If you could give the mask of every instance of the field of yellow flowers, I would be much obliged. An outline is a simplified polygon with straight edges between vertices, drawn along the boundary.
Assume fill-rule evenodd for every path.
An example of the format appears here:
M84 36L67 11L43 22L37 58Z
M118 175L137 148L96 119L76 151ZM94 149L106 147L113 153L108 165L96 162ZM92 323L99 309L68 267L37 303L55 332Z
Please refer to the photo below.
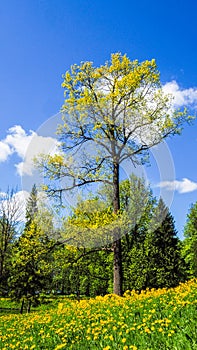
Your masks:
M85 350L92 350L96 349L109 350L126 350L130 349L137 350L159 350L157 349L182 350L197 349L197 280L191 280L186 283L180 285L173 289L167 289L149 290L139 293L133 291L125 293L124 297L119 297L115 295L107 295L103 297L98 297L87 300L83 300L77 301L64 298L58 304L43 308L38 311L23 315L15 314L0 315L0 349L4 350L19 349L35 349L58 350L62 349Z

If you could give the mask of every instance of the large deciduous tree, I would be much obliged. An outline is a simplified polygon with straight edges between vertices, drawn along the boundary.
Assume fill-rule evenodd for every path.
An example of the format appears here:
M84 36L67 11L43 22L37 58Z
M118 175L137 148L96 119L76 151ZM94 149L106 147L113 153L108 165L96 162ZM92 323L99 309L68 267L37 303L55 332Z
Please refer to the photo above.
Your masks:
M45 187L49 194L55 195L93 183L107 183L113 188L113 210L116 215L120 209L120 197L119 188L120 166L126 160L136 163L145 160L148 150L168 136L180 133L183 122L189 119L185 111L174 111L172 107L172 98L163 94L160 82L160 75L154 60L140 62L136 60L132 61L125 55L116 53L111 55L112 59L99 67L94 67L93 62L85 62L78 65L74 64L64 76L63 86L65 93L65 101L62 108L63 116L62 124L58 128L59 138L61 142L61 153L56 155L43 157L40 161L40 166L45 168L45 176L51 179L49 185ZM113 240L114 264L114 293L121 295L122 287L121 240L119 230L115 228ZM57 180L55 185L53 180Z

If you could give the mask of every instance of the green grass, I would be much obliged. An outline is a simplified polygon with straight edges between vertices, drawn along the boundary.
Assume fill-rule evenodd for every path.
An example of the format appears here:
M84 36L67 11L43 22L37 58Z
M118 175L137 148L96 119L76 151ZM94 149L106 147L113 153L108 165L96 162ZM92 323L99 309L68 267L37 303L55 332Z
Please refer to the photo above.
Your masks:
M106 350L126 350L130 349L151 350L193 350L197 349L197 281L193 280L181 285L176 288L167 290L163 289L147 291L140 294L133 292L127 292L123 298L111 295L78 301L65 298L57 298L51 303L42 305L38 310L31 313L22 315L14 314L0 315L1 349L5 350L12 349L37 349L56 350L60 349L87 350L105 349ZM0 299L0 305L3 305L4 300ZM7 299L4 303L8 303Z

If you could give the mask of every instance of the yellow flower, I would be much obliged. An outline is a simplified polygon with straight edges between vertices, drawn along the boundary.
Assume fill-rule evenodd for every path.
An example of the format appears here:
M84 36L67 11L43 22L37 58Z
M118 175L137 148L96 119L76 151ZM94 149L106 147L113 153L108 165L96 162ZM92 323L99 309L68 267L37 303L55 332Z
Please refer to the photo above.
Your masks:
M123 338L122 341L122 343L125 343L126 342L126 338Z
M66 343L61 344L57 345L55 349L53 350L66 349Z
M145 329L145 332L150 334L151 332L149 328L147 326Z

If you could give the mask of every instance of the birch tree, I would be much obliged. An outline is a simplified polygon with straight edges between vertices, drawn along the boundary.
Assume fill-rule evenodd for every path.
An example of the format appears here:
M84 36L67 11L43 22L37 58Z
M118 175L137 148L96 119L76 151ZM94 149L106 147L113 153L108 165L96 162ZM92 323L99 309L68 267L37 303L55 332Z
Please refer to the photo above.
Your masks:
M12 253L12 247L16 237L17 233L17 229L19 229L19 224L21 223L22 213L22 205L21 201L17 197L17 192L12 189L8 189L6 193L0 193L0 289L3 291L7 289L7 279L9 274L10 260Z

